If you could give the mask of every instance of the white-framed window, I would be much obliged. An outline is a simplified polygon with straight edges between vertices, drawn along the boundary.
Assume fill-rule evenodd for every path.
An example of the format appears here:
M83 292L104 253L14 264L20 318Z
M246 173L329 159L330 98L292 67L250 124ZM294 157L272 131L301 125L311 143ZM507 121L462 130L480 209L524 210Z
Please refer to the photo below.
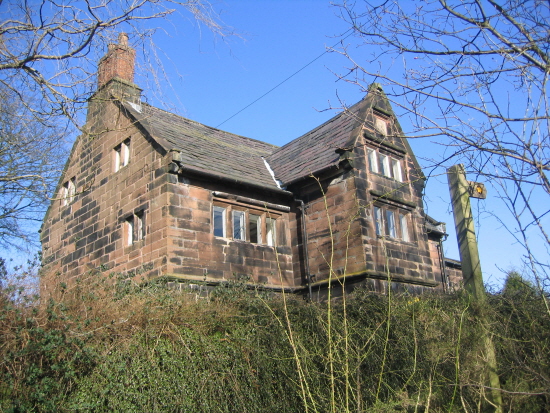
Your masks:
M367 151L368 153L369 169L371 172L378 173L378 162L377 158L378 156L376 151L372 149L368 149Z
M400 240L407 242L411 242L409 218L409 214L397 211L393 208L384 207L375 205L373 209L374 215L374 226L376 235Z
M409 221L406 215L405 214L401 214L400 213L399 218L401 233L401 239L404 241L408 242L410 241L409 230Z
M128 139L123 142L115 147L113 151L113 158L114 172L118 172L122 168L128 165L130 158L130 139Z
M384 235L383 219L382 214L382 209L379 207L375 206L374 209L375 229L376 234L379 235Z
M74 197L76 193L76 177L73 177L64 183L61 191L62 205L63 206L69 205L74 199Z
M145 232L144 211L138 211L133 214L127 217L125 223L126 241L126 245L130 246L141 240L145 238Z
M387 210L386 211L386 234L391 238L397 238L397 233L395 219L395 214L393 210L389 209Z
M251 243L260 244L262 240L261 224L262 224L261 216L253 214L249 214L249 240Z
M233 234L233 239L238 240L246 240L245 214L244 211L233 210L232 212Z
M399 160L395 159L391 159L392 169L392 177L396 180L400 182L403 182L403 178L402 174L401 163Z
M276 220L272 218L268 217L266 219L266 242L268 246L276 246Z
M134 216L132 215L127 218L126 219L126 245L128 246L133 245L134 241L134 227L135 229L134 220Z
M218 206L213 206L213 232L216 237L221 237L226 238L226 208Z
M368 148L367 151L367 155L369 167L369 171L375 173L379 173L389 178L391 178L397 181L402 182L404 181L402 165L402 160L395 158L383 153L379 153L376 149Z
M381 168L382 168L381 172L384 176L391 177L390 162L388 155L380 154L380 160Z
M276 246L276 231L278 214L266 211L253 207L246 207L242 205L225 204L219 205L213 205L212 229L214 236L249 242L253 244L262 244L270 246Z

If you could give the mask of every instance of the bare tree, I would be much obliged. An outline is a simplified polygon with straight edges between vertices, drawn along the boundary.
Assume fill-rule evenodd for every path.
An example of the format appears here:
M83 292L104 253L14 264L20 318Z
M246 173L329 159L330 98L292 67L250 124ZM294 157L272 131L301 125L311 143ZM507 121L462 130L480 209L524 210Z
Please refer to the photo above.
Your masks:
M550 288L549 265L550 239L547 226L550 210L550 153L548 83L550 75L550 3L542 0L426 0L421 2L377 1L344 1L338 5L340 15L353 29L360 44L353 47L343 43L337 51L345 55L353 65L344 77L347 81L365 85L375 80L385 84L385 91L399 109L412 115L412 137L434 137L444 145L442 159L434 160L433 166L447 166L451 163L464 162L468 172L486 177L499 192L515 222L506 222L508 230L525 249L525 260L542 289ZM536 256L532 247L533 242L544 246L545 253ZM396 76L395 71L398 66L403 68Z
M36 240L36 230L55 187L66 157L66 147L63 137L73 133L83 123L79 112L86 107L88 99L97 88L97 63L109 44L123 31L129 36L133 46L141 50L147 59L156 63L147 72L157 72L156 50L153 36L158 26L167 27L167 18L178 15L202 26L222 37L229 34L228 28L222 24L208 0L92 0L55 2L51 0L0 0L0 134L0 246L23 246L30 240Z
M118 32L124 31L128 34L134 46L145 45L147 50L154 48L152 37L156 29L154 24L161 24L168 16L180 13L205 26L216 34L223 36L228 33L207 0L132 0L116 1L93 0L56 2L49 0L30 1L22 0L5 0L0 2L4 18L0 23L0 84L9 89L42 121L49 121L59 115L75 120L77 111L85 106L87 99L95 89L95 75L97 62L106 48L107 44L115 39ZM35 98L30 102L24 98L31 93Z
M49 203L49 197L53 192L66 158L64 139L64 130L40 123L31 111L26 108L10 89L0 88L0 247L28 246L29 241L36 241L36 227Z

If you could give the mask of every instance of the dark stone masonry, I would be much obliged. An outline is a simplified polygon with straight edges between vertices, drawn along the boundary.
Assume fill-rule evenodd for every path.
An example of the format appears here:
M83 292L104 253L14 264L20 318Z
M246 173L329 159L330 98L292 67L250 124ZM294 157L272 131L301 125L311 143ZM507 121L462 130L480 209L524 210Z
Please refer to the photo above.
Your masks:
M458 288L461 279L459 262L443 257L441 242L446 238L445 225L425 214L422 199L425 178L381 87L373 83L364 99L313 130L280 148L203 125L140 102L141 89L133 83L135 53L123 33L99 63L97 92L90 98L85 132L76 140L41 230L45 271L57 271L70 282L89 272L101 269L143 282L163 276L175 283L211 285L241 277L263 289L325 295L330 285L336 295L362 284L382 293L390 286L397 291Z

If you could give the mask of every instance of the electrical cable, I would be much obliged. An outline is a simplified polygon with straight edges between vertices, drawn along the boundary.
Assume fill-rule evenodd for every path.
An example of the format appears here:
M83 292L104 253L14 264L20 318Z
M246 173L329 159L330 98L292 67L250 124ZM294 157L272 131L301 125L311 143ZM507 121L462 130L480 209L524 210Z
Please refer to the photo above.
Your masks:
M336 43L331 47L305 65L282 81L265 93L243 108L238 111L234 114L216 126L216 130L218 128L230 120L235 117L248 108L266 96L286 82L309 66L326 54L331 49L335 47L342 41L353 34L353 29L347 30L352 32L348 34Z

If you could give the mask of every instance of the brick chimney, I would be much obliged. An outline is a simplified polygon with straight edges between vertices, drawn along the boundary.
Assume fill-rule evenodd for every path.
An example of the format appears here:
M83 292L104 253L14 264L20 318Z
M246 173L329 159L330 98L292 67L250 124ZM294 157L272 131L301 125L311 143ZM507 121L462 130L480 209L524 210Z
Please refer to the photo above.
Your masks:
M108 45L108 50L105 56L99 61L98 68L98 90L112 79L117 78L123 81L133 84L134 80L135 54L135 50L128 45L128 35L125 33L120 33L118 37L118 44L112 43Z
M128 35L125 33L120 33L118 37L118 44L109 44L107 53L100 60L98 64L98 89L89 99L86 123L88 133L97 134L109 129L109 116L107 115L111 102L116 100L129 102L137 108L139 108L141 103L141 88L134 84L135 50L128 45Z

